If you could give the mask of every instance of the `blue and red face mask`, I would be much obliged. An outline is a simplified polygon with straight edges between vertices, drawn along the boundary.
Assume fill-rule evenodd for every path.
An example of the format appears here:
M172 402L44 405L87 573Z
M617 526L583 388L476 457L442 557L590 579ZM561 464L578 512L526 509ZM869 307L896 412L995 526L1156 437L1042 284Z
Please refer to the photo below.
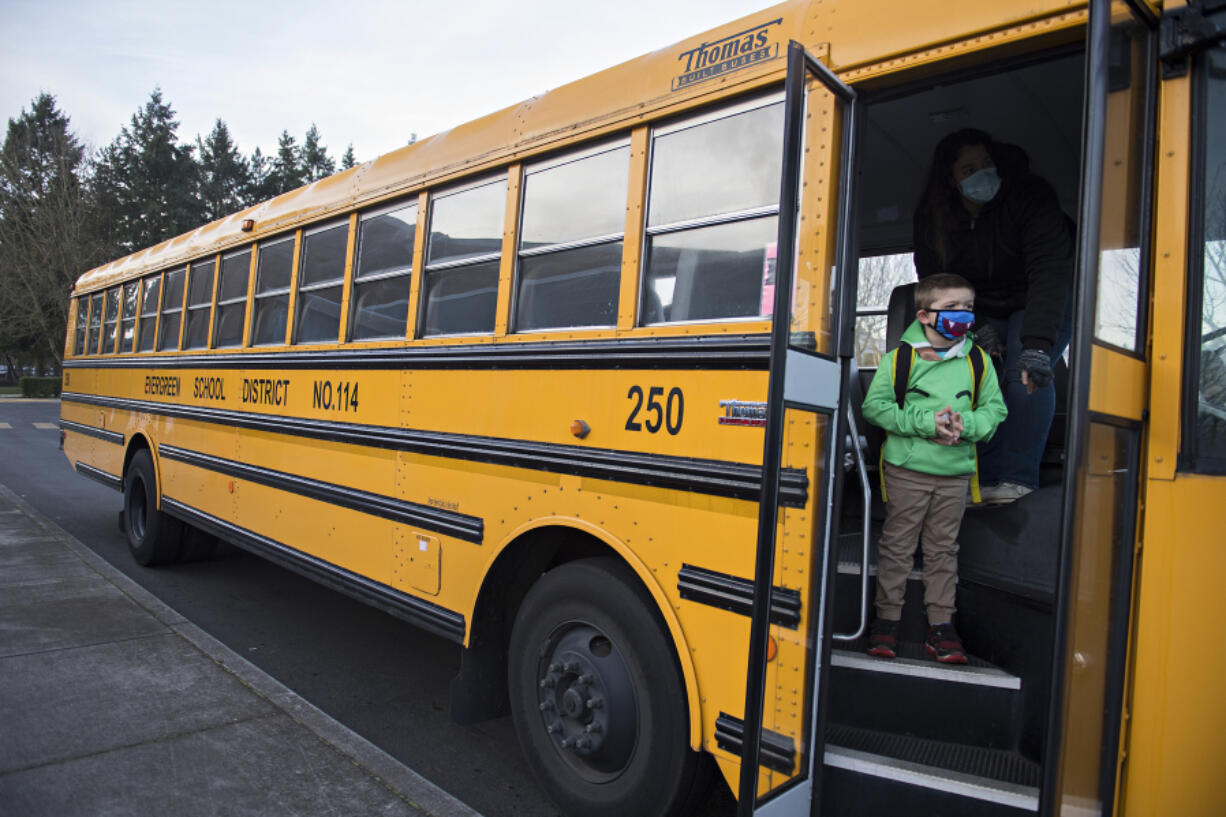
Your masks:
M960 340L969 331L975 320L975 316L972 311L960 310L939 310L934 313L936 317L931 327L941 335L952 341Z

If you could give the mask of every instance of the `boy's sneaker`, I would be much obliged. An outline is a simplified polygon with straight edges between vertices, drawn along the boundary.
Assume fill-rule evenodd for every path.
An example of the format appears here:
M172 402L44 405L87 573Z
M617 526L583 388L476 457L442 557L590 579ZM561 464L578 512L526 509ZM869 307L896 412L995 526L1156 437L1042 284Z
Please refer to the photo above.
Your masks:
M925 648L938 662L950 664L967 664L967 658L959 637L952 624L939 624L929 628L925 643Z
M897 636L898 622L884 619L878 618L873 622L869 638L868 654L885 658L895 658L897 654Z
M1035 491L1030 487L1014 483L1005 482L998 485L981 487L981 499L984 504L1005 504L1013 502Z

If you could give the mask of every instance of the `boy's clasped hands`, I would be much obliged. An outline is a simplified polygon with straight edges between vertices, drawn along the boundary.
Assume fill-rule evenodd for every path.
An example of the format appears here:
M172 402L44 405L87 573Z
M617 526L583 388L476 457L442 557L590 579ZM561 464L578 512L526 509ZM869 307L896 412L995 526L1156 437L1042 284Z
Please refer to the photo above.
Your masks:
M952 446L960 442L964 426L961 413L953 410L950 404L935 414L935 422L936 434L933 441L939 444Z

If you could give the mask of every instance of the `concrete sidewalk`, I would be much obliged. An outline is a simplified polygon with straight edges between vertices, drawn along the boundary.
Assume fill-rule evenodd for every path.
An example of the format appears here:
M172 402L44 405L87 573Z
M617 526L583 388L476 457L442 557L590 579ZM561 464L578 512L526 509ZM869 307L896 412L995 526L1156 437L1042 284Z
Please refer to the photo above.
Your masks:
M440 817L481 816L302 699L169 608L0 485L0 817L13 817L258 815L433 815Z

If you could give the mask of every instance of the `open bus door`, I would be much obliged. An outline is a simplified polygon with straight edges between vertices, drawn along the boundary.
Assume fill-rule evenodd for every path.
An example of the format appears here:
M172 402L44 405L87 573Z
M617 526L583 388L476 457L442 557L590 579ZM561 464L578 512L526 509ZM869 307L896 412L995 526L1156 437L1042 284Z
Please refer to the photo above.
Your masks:
M851 192L852 147L855 143L856 93L796 42L789 45L785 106L784 139L765 443L741 760L738 815L810 814L821 742L816 725L824 647L834 464L851 357L854 301ZM803 469L810 476L809 503L805 509L779 509L779 477L782 467ZM802 601L800 626L790 629L771 622L772 587L798 588Z
M1143 423L1146 415L1148 290L1152 216L1158 19L1146 3L1091 0L1086 45L1086 82L1074 305L1062 522L1050 712L1044 756L1040 814L1077 813L1114 814L1121 742L1125 675L1135 555Z

